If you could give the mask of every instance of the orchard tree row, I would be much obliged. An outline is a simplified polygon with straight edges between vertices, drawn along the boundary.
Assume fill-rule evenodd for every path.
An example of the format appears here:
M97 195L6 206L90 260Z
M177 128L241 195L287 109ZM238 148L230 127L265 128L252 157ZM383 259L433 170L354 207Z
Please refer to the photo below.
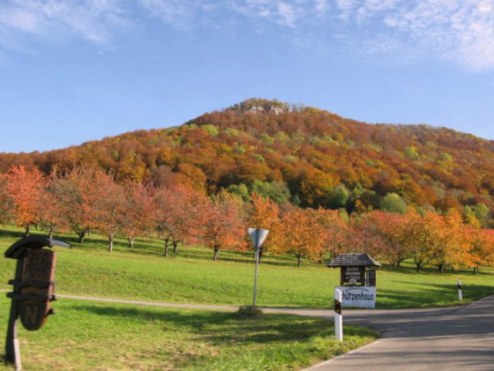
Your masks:
M287 203L281 205L255 193L246 201L236 194L224 190L209 196L204 192L179 183L155 187L129 181L117 182L112 175L101 171L83 167L61 174L54 172L49 176L43 176L41 172L17 166L0 176L0 222L17 224L24 227L27 235L33 225L45 229L51 238L55 231L74 231L82 244L88 231L97 230L108 236L108 250L112 251L115 234L127 236L131 249L136 237L159 233L164 245L164 255L168 255L171 248L177 253L177 245L201 244L212 249L216 261L221 249L247 249L246 228L251 227L270 229L270 233L261 253L280 254L292 254L300 265L302 258L318 262L343 252L367 252L396 266L410 258L418 271L427 266L436 266L441 272L448 268L470 267L476 271L481 267L494 265L494 230L482 228L477 219L453 209L443 215L430 211L419 212L411 208L401 213L392 213L376 210L349 216L345 210L299 208Z

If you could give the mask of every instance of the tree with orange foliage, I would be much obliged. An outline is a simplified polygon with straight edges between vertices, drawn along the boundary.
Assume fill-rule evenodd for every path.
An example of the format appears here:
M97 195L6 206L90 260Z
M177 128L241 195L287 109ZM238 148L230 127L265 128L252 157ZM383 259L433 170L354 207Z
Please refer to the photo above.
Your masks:
M404 238L403 242L407 249L410 249L412 257L416 266L416 271L419 272L426 265L435 259L444 246L445 242L444 232L445 228L444 222L441 216L433 212L427 212L423 217L414 210L407 213L406 229L408 232Z
M335 257L349 249L349 243L348 245L349 235L352 233L350 229L346 214L336 210L329 210L321 208L314 211L316 212L315 216L317 221L317 225L320 226L320 233L324 243L324 253Z
M29 235L31 225L36 224L40 221L39 209L44 185L44 180L43 176L39 170L35 168L29 171L24 166L12 166L6 174L7 183L6 185L7 191L11 198L13 205L13 212L16 223L24 227L26 236Z
M471 258L470 254L473 235L469 234L463 222L461 213L456 210L452 209L442 219L440 230L437 237L439 243L436 246L433 262L438 268L439 273L443 273L446 267L450 267L457 268L461 265L469 265Z
M338 185L339 179L337 175L324 172L311 166L312 167L305 168L301 176L300 183L300 192L302 197L306 200L307 206L316 207L328 204L335 186Z
M469 267L473 268L475 275L479 272L480 267L485 266L490 266L494 265L494 229L475 229L471 227L468 227L467 231L471 236L471 248L470 253L471 259L468 265Z
M259 262L260 264L264 252L273 244L279 243L279 227L280 229L279 221L279 208L278 204L269 198L265 198L256 193L252 193L251 202L248 208L248 212L247 223L248 227L260 229L266 229L270 231L266 240L260 248L259 255Z
M211 197L200 209L200 227L201 225L200 235L201 239L206 246L214 250L213 260L218 260L219 252L220 249L229 248L231 249L244 248L246 244L245 239L246 228L245 226L241 200L225 191L223 191L218 194Z
M323 237L323 231L324 227L318 221L318 216L317 211L310 209L296 209L293 211L285 214L282 218L281 223L281 227L283 238L283 243L280 247L282 252L292 254L297 258L297 266L301 266L301 258L307 258L315 261L319 260L324 252L325 241Z

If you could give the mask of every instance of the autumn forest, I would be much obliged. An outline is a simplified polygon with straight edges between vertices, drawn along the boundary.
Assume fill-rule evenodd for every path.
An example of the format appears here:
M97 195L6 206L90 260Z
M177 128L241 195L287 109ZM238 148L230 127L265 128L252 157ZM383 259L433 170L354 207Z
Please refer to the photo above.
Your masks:
M467 267L476 270L494 264L494 176L494 142L446 129L419 125L368 124L352 120L315 108L291 105L277 101L250 99L226 109L205 114L178 127L128 133L63 149L40 153L0 154L0 223L17 223L28 232L32 226L46 229L48 234L72 230L83 240L86 233L94 229L108 236L110 251L115 234L128 237L130 247L137 236L157 234L163 239L165 256L179 245L201 244L212 249L213 258L218 260L220 249L247 249L246 226L271 229L264 253L294 255L299 265L303 259L322 261L335 254L348 251L364 251L395 266L410 258L418 271L429 265L441 271L451 268Z

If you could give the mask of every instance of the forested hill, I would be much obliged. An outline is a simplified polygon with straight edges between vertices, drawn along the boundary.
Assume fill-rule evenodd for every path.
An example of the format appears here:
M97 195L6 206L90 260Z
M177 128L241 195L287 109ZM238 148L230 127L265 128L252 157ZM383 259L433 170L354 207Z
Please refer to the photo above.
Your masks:
M416 205L427 209L446 210L452 207L460 209L494 210L494 142L443 128L434 128L423 125L394 125L368 124L344 118L323 110L289 105L281 102L252 99L223 110L207 113L179 127L144 131L136 131L60 150L27 154L0 154L0 171L5 173L11 165L37 166L47 174L54 168L61 170L83 164L114 171L118 179L130 178L159 185L174 182L185 182L211 193L226 188L247 198L253 190L271 197L279 202L289 201L300 206L339 208L344 207L351 211L382 207L384 200Z

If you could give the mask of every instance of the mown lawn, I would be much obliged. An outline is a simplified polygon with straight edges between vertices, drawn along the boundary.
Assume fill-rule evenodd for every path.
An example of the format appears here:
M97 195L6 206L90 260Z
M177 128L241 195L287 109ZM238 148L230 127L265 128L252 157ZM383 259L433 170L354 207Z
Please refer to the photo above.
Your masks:
M107 253L104 239L96 235L81 246L75 240L73 236L69 235L64 238L73 244L73 249L56 248L58 259L56 277L58 293L101 296L156 301L195 303L235 304L242 305L251 304L254 272L252 252L221 252L219 261L212 261L212 251L201 247L180 247L177 256L162 257L162 241L150 239L139 240L135 248L131 250L127 247L124 240L119 240L113 253ZM464 304L494 293L494 271L486 270L475 276L471 271L439 274L431 270L417 274L411 265L400 269L382 268L377 272L377 308L400 308L441 306L457 304L456 281L461 278L463 285ZM331 305L334 287L339 283L339 271L305 261L303 267L297 267L294 258L266 256L260 266L258 285L258 305L271 306L313 307L326 308ZM0 289L10 289L6 283L13 275L15 262L7 259L0 259ZM0 235L0 252L20 237L20 231L10 230Z
M21 328L19 334L21 345L22 362L25 370L252 370L273 370L298 369L338 355L373 341L376 335L373 331L349 326L345 326L345 340L341 344L334 339L334 330L332 321L291 316L265 314L256 318L243 317L235 313L219 313L191 310L179 310L111 304L99 304L61 299L53 304L59 314L51 316L43 328L35 332L29 332ZM0 296L0 333L5 334L9 304L6 298ZM1 363L0 369L9 369Z

